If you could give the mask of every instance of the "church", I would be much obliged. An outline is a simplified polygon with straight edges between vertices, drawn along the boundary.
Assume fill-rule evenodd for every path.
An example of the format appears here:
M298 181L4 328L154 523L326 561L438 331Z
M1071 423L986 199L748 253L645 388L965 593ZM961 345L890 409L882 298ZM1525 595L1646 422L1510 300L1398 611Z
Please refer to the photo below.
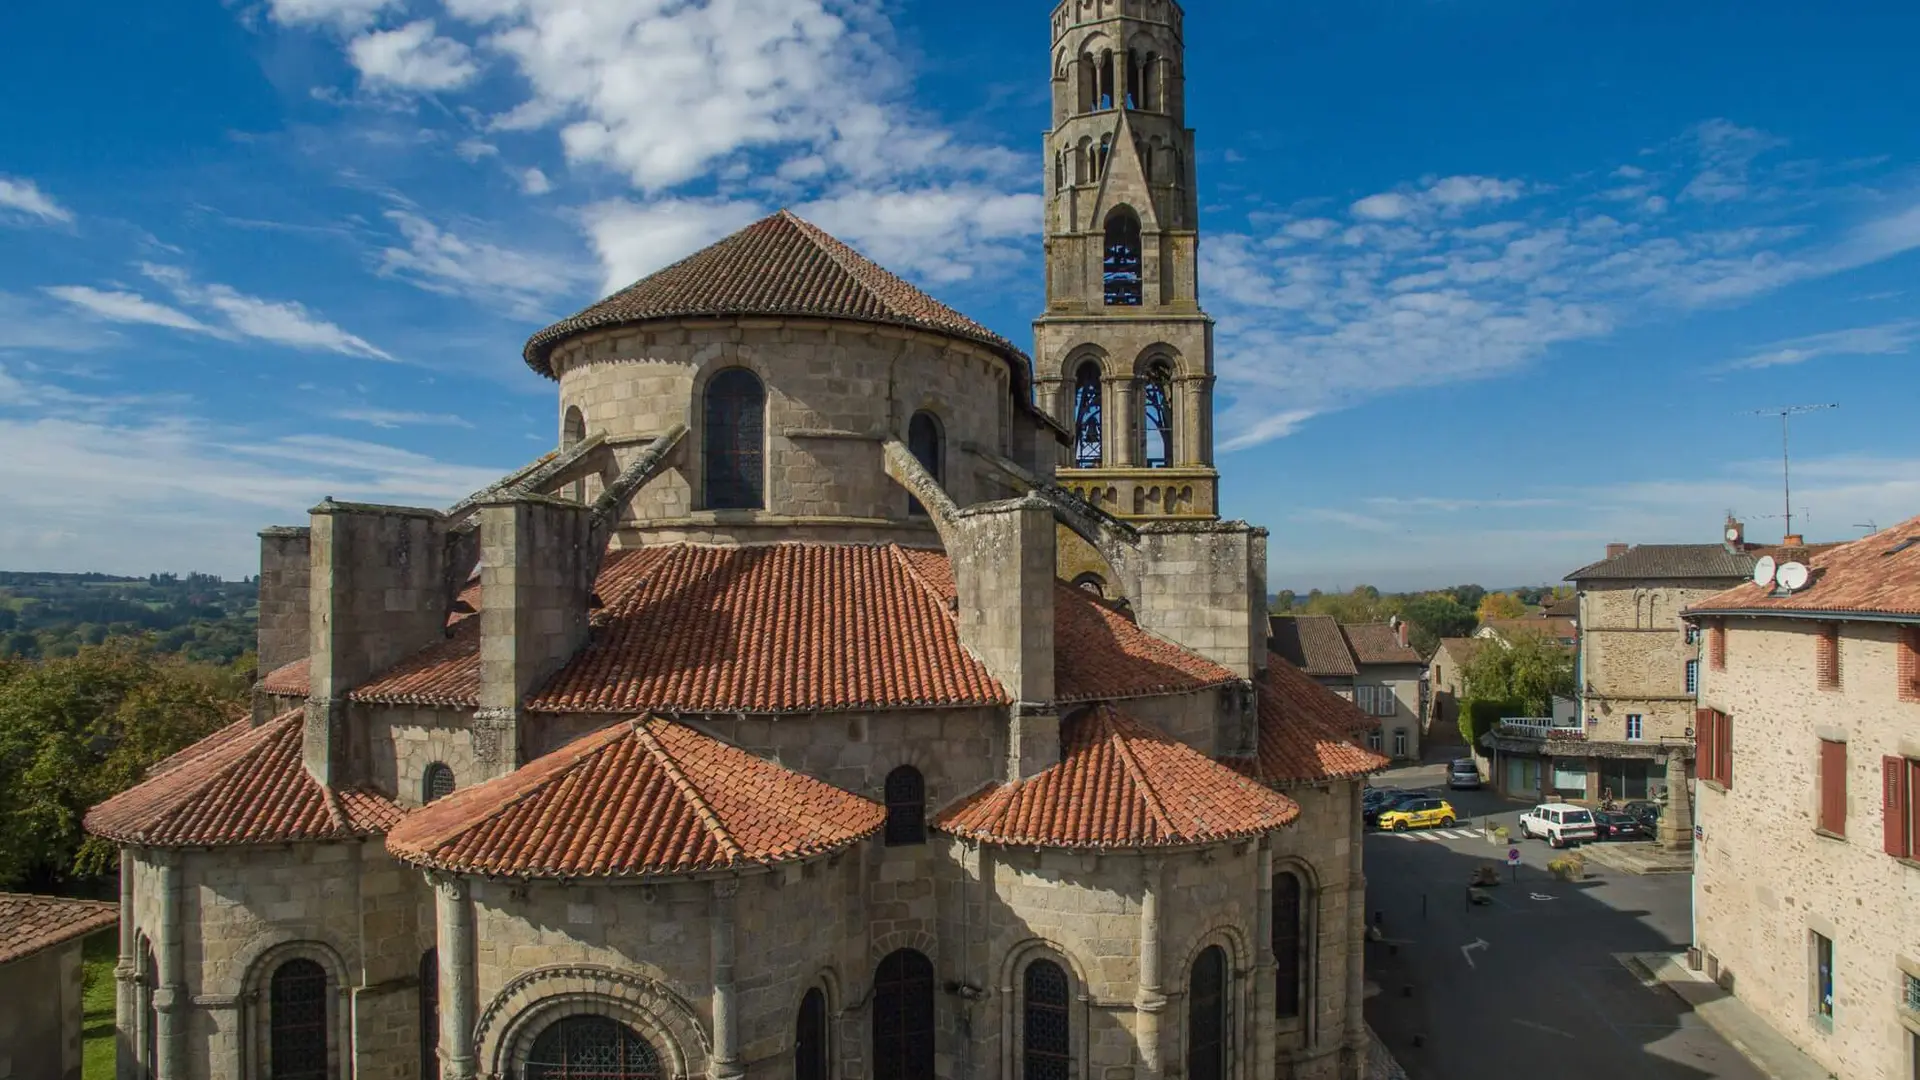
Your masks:
M1212 324L1198 302L1193 134L1184 124L1182 10L1169 0L1067 0L1052 12L1052 122L1045 165L1045 301L1031 356L789 212L773 214L532 336L524 361L557 387L554 450L448 509L321 501L304 524L262 530L258 687L252 714L184 751L87 815L88 829L121 849L118 1080L1353 1080L1364 1066L1361 787L1387 761L1359 745L1369 719L1267 650L1265 530L1220 517L1212 435Z

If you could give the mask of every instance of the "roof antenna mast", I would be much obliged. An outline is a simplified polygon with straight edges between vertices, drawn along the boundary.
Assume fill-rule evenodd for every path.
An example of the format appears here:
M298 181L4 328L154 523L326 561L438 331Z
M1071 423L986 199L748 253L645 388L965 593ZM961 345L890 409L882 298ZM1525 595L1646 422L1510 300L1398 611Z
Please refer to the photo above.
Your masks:
M1838 403L1825 404L1808 404L1752 410L1751 415L1776 415L1780 417L1782 430L1783 486L1784 510L1784 535L1793 536L1790 473L1789 436L1790 416L1800 414L1838 408Z

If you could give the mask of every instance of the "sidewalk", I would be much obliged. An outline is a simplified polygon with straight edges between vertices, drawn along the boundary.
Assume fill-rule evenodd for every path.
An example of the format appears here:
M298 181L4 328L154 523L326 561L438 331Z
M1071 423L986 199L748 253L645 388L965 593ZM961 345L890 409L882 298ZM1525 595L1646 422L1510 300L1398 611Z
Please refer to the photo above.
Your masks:
M1765 1075L1774 1080L1836 1080L1835 1076L1793 1045L1740 1001L1701 974L1686 967L1684 954L1652 953L1616 954L1616 958L1647 985L1664 987L1683 1001L1698 1018L1749 1059Z
M1368 1053L1362 1080L1407 1080L1407 1075L1369 1025L1367 1030L1368 1040Z
M1629 841L1625 842L1598 842L1583 844L1577 849L1579 854L1595 863L1632 874L1689 873L1693 870L1693 856L1691 850L1676 852L1662 849L1653 841Z

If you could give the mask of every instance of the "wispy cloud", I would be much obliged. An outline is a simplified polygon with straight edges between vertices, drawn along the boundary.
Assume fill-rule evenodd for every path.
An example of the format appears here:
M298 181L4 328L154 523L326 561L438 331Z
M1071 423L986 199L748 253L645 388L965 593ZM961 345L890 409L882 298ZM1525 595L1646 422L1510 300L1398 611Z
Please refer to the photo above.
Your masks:
M1729 362L1724 366L1729 369L1748 369L1798 364L1825 356L1878 356L1906 354L1920 339L1920 320L1904 319L1872 326L1831 331L1772 343L1751 354Z
M459 41L436 35L434 21L422 19L392 30L370 32L352 40L346 49L349 59L367 85L400 90L429 91L448 91L467 85L479 75L480 69L468 47Z
M575 263L559 257L510 249L456 234L412 210L392 210L384 215L399 231L406 246L388 246L381 251L381 272L434 292L464 297L502 309L517 317L538 322L547 316L543 304L584 284L588 277Z
M31 179L0 176L0 221L9 216L29 218L40 224L70 224L74 219L73 214L39 189Z
M118 290L100 290L85 286L57 286L45 288L45 293L81 308L100 318L113 322L152 325L199 333L220 334L219 330L178 309L149 300L135 293Z
M204 308L223 317L226 330L239 336L301 349L325 351L389 361L395 358L369 342L312 313L298 302L269 300L246 294L224 284L197 284L185 270L171 266L147 263L139 265L142 273L168 289L177 300L189 306Z
M404 0L268 0L267 9L274 22L289 26L318 25L346 31L357 30L369 25L384 11L401 6Z
M387 429L414 426L444 426L470 428L474 426L471 421L458 415L372 408L348 408L335 410L327 414L332 418Z

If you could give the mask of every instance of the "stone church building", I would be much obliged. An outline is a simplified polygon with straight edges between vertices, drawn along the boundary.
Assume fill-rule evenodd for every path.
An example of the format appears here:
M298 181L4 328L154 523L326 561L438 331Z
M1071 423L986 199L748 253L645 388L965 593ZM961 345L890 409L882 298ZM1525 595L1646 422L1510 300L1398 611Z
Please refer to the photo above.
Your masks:
M120 1080L729 1080L1249 1080L1356 1077L1364 1059L1360 786L1385 760L1357 745L1368 718L1266 649L1265 530L1219 518L1211 433L1211 324L1197 304L1192 136L1183 125L1181 11L1168 0L1071 0L1053 13L1053 128L1048 147L1047 298L1032 357L790 213L776 213L531 337L524 359L557 386L557 449L448 510L321 501L306 524L261 533L260 681L254 713L174 757L87 817L90 830L122 846L122 916L117 991Z

